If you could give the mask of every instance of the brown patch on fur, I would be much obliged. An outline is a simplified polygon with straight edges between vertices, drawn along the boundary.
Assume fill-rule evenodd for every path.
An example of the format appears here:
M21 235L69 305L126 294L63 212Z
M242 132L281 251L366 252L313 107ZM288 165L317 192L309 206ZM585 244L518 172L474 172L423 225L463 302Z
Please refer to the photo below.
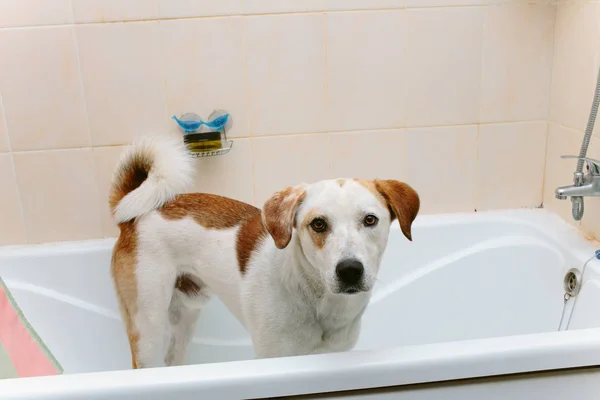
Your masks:
M136 328L134 322L134 318L138 310L137 298L138 297L136 273L137 259L137 236L135 222L119 223L120 235L113 249L111 265L111 273L119 302L120 309L129 340L130 348L132 356L132 365L134 369L140 368L138 360L138 351L139 333Z
M217 195L197 193L180 195L167 203L159 210L162 216L169 220L176 220L188 217L192 217L197 224L209 229L225 229L239 226L236 241L236 251L240 271L244 273L252 252L265 237L267 232L262 223L260 209L245 203Z
M306 217L304 218L303 223L304 228L308 229L309 233L314 244L318 249L322 249L326 242L327 237L330 232L330 228L327 224L327 229L322 232L317 232L313 230L310 226L311 222L316 218L320 216L316 210L310 210Z
M236 249L238 264L241 273L244 274L248 263L254 250L267 237L267 231L263 224L261 215L257 214L248 219L243 222L238 231L236 241Z
M398 219L402 232L410 240L412 240L411 230L411 226L418 213L420 206L420 200L413 188L406 184L395 180L375 180L374 183L375 188L386 201L393 217Z
M254 206L238 201L217 195L198 193L183 194L168 202L159 210L161 214L165 219L172 220L176 220L191 216L199 225L209 229L225 229L234 227L238 225L242 222L256 215L260 215L260 210Z
M109 197L109 203L111 211L114 211L116 207L123 197L140 186L147 178L152 166L152 159L143 153L136 153L129 162L123 165L116 171Z
M377 189L374 181L355 179L355 181L364 187L372 193L384 206L389 208L389 205L387 201L383 196ZM394 217L394 214L392 213L391 217Z
M295 222L296 209L305 197L305 192L303 188L297 186L295 187L289 187L276 193L265 203L263 211L263 219L266 229L273 238L277 247L281 249L285 248L289 243L292 237L292 232Z
M200 285L195 281L191 275L187 274L182 274L177 277L175 284L175 288L190 297L193 297L199 295L202 289Z

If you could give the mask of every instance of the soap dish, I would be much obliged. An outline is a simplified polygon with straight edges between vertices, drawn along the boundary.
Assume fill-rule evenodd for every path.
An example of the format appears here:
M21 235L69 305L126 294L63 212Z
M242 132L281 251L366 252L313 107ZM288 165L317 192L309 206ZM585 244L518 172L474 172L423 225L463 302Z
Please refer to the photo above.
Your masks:
M176 121L179 126L184 132L184 143L189 150L192 157L197 158L207 157L226 154L230 151L233 145L233 141L228 139L226 132L232 125L232 121L229 114L222 110L216 110L212 112L207 121L203 121L201 117L194 113L186 113L179 117L173 116L172 119Z
M231 149L233 145L233 140L221 140L221 148L213 150L208 150L196 152L197 151L190 151L191 156L195 158L202 158L207 157L227 154Z

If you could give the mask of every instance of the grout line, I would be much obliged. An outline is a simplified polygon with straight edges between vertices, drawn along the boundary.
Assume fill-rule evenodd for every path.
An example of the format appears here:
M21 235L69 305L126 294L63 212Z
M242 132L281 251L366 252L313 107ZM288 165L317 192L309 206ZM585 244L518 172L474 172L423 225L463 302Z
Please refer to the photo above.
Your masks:
M12 151L12 142L9 135L8 130L8 126L6 112L4 108L3 99L1 92L0 95L0 109L2 112L3 117L0 121L0 124L3 124L5 128L8 151L10 163L15 182L15 183L19 205L19 210L23 227L25 238L25 244L30 243L30 239L24 211L23 202L23 197L21 193L21 190L17 176L16 164L14 158L15 152Z
M323 42L325 54L325 96L324 101L325 115L323 121L327 127L331 126L330 122L329 105L329 53L328 38L327 19L327 15L325 12L323 15L323 31L324 37Z
M75 16L74 9L73 0L69 0L71 15L71 20L73 23L74 25L75 21Z
M162 83L164 97L165 115L167 118L170 114L170 102L168 86L167 81L167 62L165 54L166 46L164 39L165 35L163 30L165 26L158 20L157 32L158 36L158 44L154 44L158 46L157 52L158 50L161 65ZM158 6L158 0L157 2L157 8Z
M491 5L498 5L511 4L506 2L494 2L487 4L459 5L413 7L402 6L396 7L365 9L331 10L326 9L313 11L287 12L258 13L254 14L237 13L218 15L195 16L187 17L148 18L111 21L85 22L77 23L74 18L74 12L72 7L73 23L65 24L64 23L56 24L24 25L0 27L0 31L4 30L25 29L30 29L48 27L55 27L91 25L134 23L198 19L208 19L238 17L258 17L288 15L298 15L330 13L350 13L374 11L420 10L444 9L461 8L482 8ZM527 4L555 4L543 1L531 1ZM159 8L157 3L157 13Z
M557 24L558 12L558 5L555 1L554 6L553 34L552 36L552 55L550 69L550 76L548 88L548 105L547 109L546 136L544 155L544 165L542 179L541 208L546 208L546 194L548 159L548 151L550 139L550 126L551 122L550 118L552 105L553 94L556 90L553 90L553 84L556 55Z
M401 27L403 36L403 41L402 46L403 46L401 71L402 75L402 127L405 128L407 124L408 116L408 109L407 105L408 97L408 87L407 83L408 69L408 49L409 37L408 14L404 9L402 15L402 20L403 26ZM406 0L402 3L406 5Z
M552 101L555 90L553 87L554 72L556 57L557 57L556 46L558 32L557 32L558 6L556 4L555 8L553 29L554 33L552 37L552 62L550 68L550 80L548 90L548 96L547 119L549 123L550 121L551 112L552 106Z
M66 152L82 150L88 150L92 151L94 148L98 148L100 147L84 146L82 147L67 148L47 149L25 150L16 151L12 151L12 154L33 154L40 153L61 152Z
M548 123L550 124L551 123L555 124L563 128L572 134L582 135L585 134L584 130L580 130L564 124L558 122L550 119L548 119Z
M477 128L476 141L475 167L474 198L474 203L473 208L476 212L480 202L479 180L480 172L480 141L481 125L478 124Z
M241 22L241 28L240 32L242 43L242 55L243 69L245 90L244 93L244 110L246 114L246 133L250 136L252 136L251 127L251 122L252 114L250 108L250 104L252 104L250 99L251 95L249 81L248 64L247 60L248 54L248 47L245 22L242 17Z
M332 157L333 153L332 152L332 138L331 134L327 134L328 150L328 176L331 177L333 176L332 165L333 158Z
M91 125L89 115L89 111L85 89L81 59L79 47L79 41L76 28L74 26L72 32L75 50L76 55L77 59L77 63L79 74L79 81L81 88L80 87L84 107L89 143L91 147L93 144L91 129Z
M550 123L548 120L546 128L546 138L544 154L544 165L542 177L542 192L541 196L542 200L541 204L541 208L545 208L546 198L545 200L546 182L547 175L548 157L548 150L550 138Z
M250 100L251 93L250 95L249 77L247 65L248 46L247 39L245 21L243 17L241 20L241 29L240 34L242 38L243 67L245 91L244 96L244 108L246 115L246 130L250 151L251 166L252 186L252 204L257 205L256 186L255 155L254 142L251 131L251 122L252 114L250 110L251 101ZM235 138L231 139L235 141ZM258 208L262 208L262 204L261 206ZM241 4L242 8L243 4Z
M391 131L402 131L427 129L438 128L473 127L473 126L504 125L540 122L549 122L546 120L536 119L534 120L525 120L505 122L495 122L455 124L445 125L438 125L416 126L407 127L401 126L390 128L379 128L335 131L330 130L314 132L303 132L283 134L267 135L249 135L231 137L230 140L245 139L287 138L292 137L313 135L326 134L335 135L357 133L371 133ZM47 152L62 151L70 151L75 150L120 147L125 147L132 143L122 143L116 144L76 147L48 149L41 149L13 151L14 154ZM577 133L581 133L580 131L564 126L566 128Z
M250 150L251 165L252 187L252 200L254 205L258 204L257 203L256 188L256 181L255 160L254 142L252 138L249 139L248 139ZM261 204L259 208L263 208Z
M8 153L12 153L12 145L8 131L8 125L7 120L6 111L4 108L2 93L0 91L0 108L1 114L3 118L1 120L0 118L0 123L4 128L8 149Z
M482 18L480 29L481 29L480 36L480 57L479 82L478 81L479 87L477 92L478 100L478 119L481 120L483 115L483 93L484 87L483 82L485 77L484 74L485 66L486 66L484 62L486 54L486 50L487 46L485 46L486 36L488 29L488 24L490 16L490 7L487 7L484 12Z

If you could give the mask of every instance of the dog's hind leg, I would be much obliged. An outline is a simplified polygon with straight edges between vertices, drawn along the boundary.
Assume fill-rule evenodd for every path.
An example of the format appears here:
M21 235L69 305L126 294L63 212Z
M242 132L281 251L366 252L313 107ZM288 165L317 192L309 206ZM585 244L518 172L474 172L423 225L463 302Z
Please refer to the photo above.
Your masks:
M137 364L138 368L161 366L164 352L164 340L167 333L169 308L173 295L177 273L176 268L166 257L162 257L154 252L147 251L138 253L137 273L138 293L138 304L137 311L133 317L134 324L139 335L137 346Z
M167 366L184 365L186 352L193 338L198 318L202 308L210 298L208 290L198 279L186 274L177 277L174 292L169 309L170 335L169 346L164 361Z

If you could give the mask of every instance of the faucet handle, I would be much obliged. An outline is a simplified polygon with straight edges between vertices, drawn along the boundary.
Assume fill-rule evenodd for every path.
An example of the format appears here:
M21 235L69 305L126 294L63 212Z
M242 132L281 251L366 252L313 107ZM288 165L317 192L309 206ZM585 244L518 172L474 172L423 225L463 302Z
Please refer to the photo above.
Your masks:
M585 157L581 157L573 155L562 155L561 158L566 159L575 159L584 161L587 165L590 171L590 174L596 176L600 175L600 161L598 160L593 159Z

